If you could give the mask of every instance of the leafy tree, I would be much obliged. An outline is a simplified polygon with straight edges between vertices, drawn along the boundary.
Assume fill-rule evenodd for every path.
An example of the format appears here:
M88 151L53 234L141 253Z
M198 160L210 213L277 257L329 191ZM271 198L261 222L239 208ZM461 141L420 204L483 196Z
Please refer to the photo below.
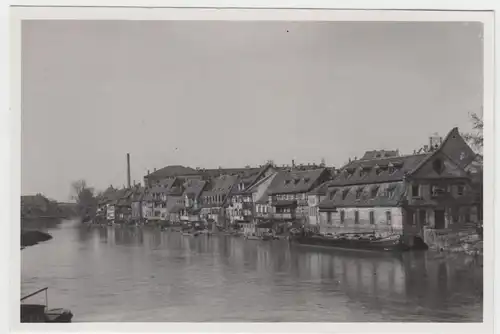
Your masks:
M475 113L471 113L470 116L471 120L473 124L473 132L464 134L464 138L472 147L481 152L483 147L483 118L477 114Z

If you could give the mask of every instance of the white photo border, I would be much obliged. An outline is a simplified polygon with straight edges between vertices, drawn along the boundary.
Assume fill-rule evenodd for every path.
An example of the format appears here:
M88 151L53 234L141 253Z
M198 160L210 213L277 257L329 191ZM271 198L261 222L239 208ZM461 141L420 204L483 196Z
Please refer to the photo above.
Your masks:
M493 1L457 1L452 3L444 1L391 1L376 3L372 1L338 1L333 5L331 1L296 1L292 4L286 1L268 1L258 4L247 1L232 2L226 1L154 1L102 1L51 1L51 6L41 7L44 1L29 1L17 2L22 6L10 8L10 62L6 62L10 73L10 97L11 113L6 115L7 122L0 123L2 133L10 133L10 146L2 144L1 149L8 148L2 158L10 157L10 164L0 164L2 175L10 186L10 196L1 192L3 203L10 203L5 221L9 223L10 241L3 254L8 256L9 266L9 288L4 295L8 293L10 329L18 331L41 332L198 332L278 332L285 333L308 332L314 333L333 332L378 332L383 333L404 332L477 333L490 332L493 328L493 283L494 279L493 270L498 271L498 266L494 266L494 236L499 230L494 228L494 198L493 191L496 180L494 172L498 161L494 151L497 138L494 134L494 99L495 95L494 74L497 70L494 66L494 50L495 40L494 13L486 10L494 8ZM342 21L479 21L484 23L484 130L485 142L484 151L484 225L485 231L483 323L432 323L426 324L390 323L180 323L75 323L66 325L36 324L19 324L20 268L20 251L18 247L20 213L20 157L21 123L20 119L21 97L21 20L48 20L60 19L87 20L217 20ZM378 10L365 10L377 5ZM163 7L153 9L147 7ZM167 2L170 8L165 8ZM275 7L282 9L269 9Z

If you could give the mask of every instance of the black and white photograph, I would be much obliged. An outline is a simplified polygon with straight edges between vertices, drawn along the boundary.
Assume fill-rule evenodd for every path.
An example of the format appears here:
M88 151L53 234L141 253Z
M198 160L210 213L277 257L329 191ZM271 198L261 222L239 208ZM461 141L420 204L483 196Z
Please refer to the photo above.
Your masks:
M307 18L265 15L248 18L210 16L208 10L190 19L174 15L162 20L152 7L149 18L30 18L18 20L18 45L19 133L20 194L16 227L20 294L16 298L16 322L29 323L482 323L486 318L486 275L492 280L492 262L483 259L493 240L491 201L492 182L484 182L483 161L491 151L483 149L483 127L492 129L492 82L485 74L493 71L491 14L426 16L392 15L327 17L332 10L295 10Z

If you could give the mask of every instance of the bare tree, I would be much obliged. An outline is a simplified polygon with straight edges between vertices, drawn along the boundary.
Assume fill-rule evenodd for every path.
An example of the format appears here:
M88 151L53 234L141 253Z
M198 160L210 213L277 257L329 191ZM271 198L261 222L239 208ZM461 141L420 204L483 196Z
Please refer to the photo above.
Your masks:
M464 139L469 143L472 147L481 152L483 147L483 118L477 114L475 113L471 113L470 116L471 120L473 124L473 132L463 134Z

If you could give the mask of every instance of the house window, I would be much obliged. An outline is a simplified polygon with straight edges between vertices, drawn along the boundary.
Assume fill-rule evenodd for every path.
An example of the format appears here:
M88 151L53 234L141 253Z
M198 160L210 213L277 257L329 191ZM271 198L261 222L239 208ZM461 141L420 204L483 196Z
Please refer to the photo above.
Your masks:
M388 225L391 225L392 223L392 215L390 211L386 211L386 221Z
M465 223L467 223L471 222L471 213L470 208L466 208L465 211L464 215Z
M340 212L340 222L343 224L345 220L345 211L343 210L341 211Z
M420 195L420 186L416 184L413 184L411 190L412 188L412 197L419 197Z
M388 168L388 172L389 174L393 174L395 172L395 168L393 166L389 166Z
M452 208L452 221L455 222L459 222L459 213L457 208Z
M355 212L354 221L355 219L354 223L356 224L359 224L359 211L355 211L354 214Z
M437 159L433 161L433 168L434 170L437 174L441 174L443 170L443 162L439 159Z
M465 189L464 185L458 185L457 188L457 195L460 196L464 195L464 191Z
M327 221L330 225L332 221L332 214L331 212L327 212Z
M375 222L374 211L370 211L369 214L370 224L373 224L371 225L375 224Z
M379 189L379 186L373 186L373 188L371 190L371 197L374 198L376 197Z
M436 185L432 185L431 188L431 196L433 197L437 197L442 194L445 193L445 189L443 187Z
M386 193L388 198L392 198L394 195L394 186L391 185L387 187Z

